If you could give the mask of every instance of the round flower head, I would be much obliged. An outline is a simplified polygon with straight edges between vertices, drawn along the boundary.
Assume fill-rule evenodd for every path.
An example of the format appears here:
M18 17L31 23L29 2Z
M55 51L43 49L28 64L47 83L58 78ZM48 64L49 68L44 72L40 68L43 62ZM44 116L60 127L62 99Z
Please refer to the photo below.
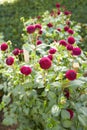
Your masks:
M73 36L69 36L68 39L68 43L73 44L75 43L75 38Z
M41 17L42 16L37 16L37 19L40 19Z
M26 65L25 65L21 67L20 70L21 73L27 76L27 75L31 74L32 70L31 67L30 67Z
M42 27L40 24L36 24L35 27L35 29L41 29Z
M70 34L74 34L74 31L72 29L68 29L68 33Z
M14 62L14 58L10 56L10 58L9 56L6 60L6 64L10 66L11 64L12 66Z
M79 47L75 47L74 49L73 47L72 54L77 56L81 54L81 49Z
M52 23L48 23L47 25L49 28L53 27L53 24Z
M69 11L65 11L64 14L66 15L70 15L72 13Z
M69 29L69 26L65 26L64 29L66 31L70 30Z
M55 54L56 53L56 49L54 48L50 48L49 53L51 54Z
M42 41L41 40L37 40L36 44L38 45L42 44Z
M15 48L12 53L16 56L19 55L20 51L18 48Z
M57 31L61 32L61 29L59 28L58 27Z
M52 61L53 59L53 55L49 54L47 57Z
M59 16L61 12L60 11L59 9L57 13Z
M75 80L77 76L77 74L75 70L68 70L65 75L65 77L69 80Z
M35 31L35 26L33 25L29 25L27 28L27 32L30 34L34 33Z
M47 57L42 57L39 62L41 68L47 70L45 69L49 69L50 68L52 64L51 60Z
M74 117L74 113L73 110L69 109L66 110L68 111L70 115L70 119L72 119Z
M56 3L56 7L59 8L60 8L60 4L58 3Z
M8 48L8 47L7 43L2 43L1 45L1 49L2 51L6 51Z
M73 46L71 44L67 44L66 48L68 48L66 49L70 51L73 50Z
M60 40L59 43L61 45L66 46L67 44L68 43L64 40Z

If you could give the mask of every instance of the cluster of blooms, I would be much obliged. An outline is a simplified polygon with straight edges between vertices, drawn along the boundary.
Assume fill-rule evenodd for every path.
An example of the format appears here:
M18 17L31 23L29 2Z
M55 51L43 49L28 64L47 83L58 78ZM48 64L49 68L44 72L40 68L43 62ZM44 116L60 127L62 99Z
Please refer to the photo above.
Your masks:
M77 46L76 45L74 46L75 42L76 44L76 40L73 35L75 33L73 29L70 26L71 22L68 20L67 19L66 24L63 29L66 32L64 33L69 33L67 34L71 36L69 36L65 39L62 39L56 42L56 44L58 44L64 46L67 50L68 51L70 52L72 56L77 56L81 55L81 49ZM46 56L42 57L39 61L40 67L45 70L49 69L52 66L53 56L57 51L57 49L55 48L50 48L48 52L49 53L48 56ZM43 29L41 24L36 24L39 26L36 28L35 26L37 25L30 25L27 27L27 31L30 35L30 33L34 33L36 29L40 30L38 31L38 35L39 33L40 37L43 33ZM72 81L76 79L77 77L77 72L75 70L71 69L70 69L66 71L65 76L68 80ZM68 89L67 91L65 88L64 94L67 99L71 98L70 97L70 93ZM67 111L68 111L70 115L70 119L72 119L74 115L74 111L73 110L68 108ZM61 13L60 8L60 4L58 3L57 2L56 6L58 10L57 13L57 15L60 15ZM50 22L46 25L49 29L51 28L55 28L52 22ZM71 12L66 10L64 11L64 15L69 16L67 15L71 15ZM38 45L42 44L42 42L38 37L37 43L36 41L36 45ZM62 29L61 28L57 28L55 29L59 32L62 32ZM51 13L52 14L50 15L55 17L55 13L53 10ZM40 16L39 19L41 18Z
M34 24L36 25L31 25L27 27L27 32L30 34L34 33L36 30L39 30L39 33L41 33L41 28L43 27L39 24Z
M61 40L60 39L59 44L65 46L69 52L70 50L71 52L71 54L77 56L81 55L81 49L78 47L74 47L73 45L75 42L75 38L72 36L70 36L66 39L68 40Z
M75 36L71 36L75 33L74 32L70 27L70 21L67 21L66 24L68 24L64 27L64 31L70 34L71 35L66 38L68 39L62 39L55 43L63 46L67 49L67 51L71 52L71 55L74 56L79 56L81 53L81 49L78 47L74 47L74 45L76 41L74 37ZM49 69L52 66L53 56L57 51L57 49L55 48L50 48L48 52L49 53L48 56L45 56L40 59L39 62L40 67L45 70ZM43 31L42 29L42 25L40 24L32 24L28 26L27 26L26 30L29 35L33 33L37 30L39 35L42 35ZM77 76L77 72L74 70L72 69L70 69L66 71L65 76L68 80L75 80ZM23 65L22 67L21 65L20 72L26 76L27 76L32 73L32 69L31 67L27 65ZM13 65L15 61L14 57L12 56L10 56L6 58L6 64L9 66ZM13 53L14 56L17 56L21 54L22 52L23 54L23 50L21 50L17 48L15 48L12 53ZM8 47L8 44L6 43L2 43L0 47L2 51L7 51ZM73 110L69 109L66 110L70 113L70 119L72 119L74 115ZM58 3L57 2L56 6L58 9L58 10L57 14L60 15L61 13L60 8L60 4ZM67 90L66 89L65 94L66 98L69 99L70 95L69 91ZM47 27L52 29L53 25L51 22L47 24ZM38 45L42 44L42 41L38 39L37 38L36 45ZM65 11L64 14L67 15L71 15L71 12L67 11ZM57 28L56 30L60 32L61 32L61 28ZM56 13L52 12L51 11L51 16L52 16ZM42 18L39 15L38 19Z

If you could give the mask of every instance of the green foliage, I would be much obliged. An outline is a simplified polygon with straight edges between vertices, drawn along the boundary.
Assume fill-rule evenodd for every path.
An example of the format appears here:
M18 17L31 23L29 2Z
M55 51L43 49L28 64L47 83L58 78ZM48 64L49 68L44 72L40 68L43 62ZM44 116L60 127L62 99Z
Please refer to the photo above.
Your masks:
M74 56L67 50L65 46L59 45L59 40L64 39L67 41L68 33L64 31L64 27L67 19L68 21L71 16L65 16L62 12L60 16L52 17L50 16L49 12L45 12L40 20L36 19L38 18L32 19L32 18L25 22L24 23L24 27L22 37L25 42L22 48L28 52L29 58L28 57L29 62L25 62L25 57L24 59L22 54L22 60L20 61L19 56L14 56L11 50L11 42L7 42L9 45L9 49L4 52L0 50L1 54L0 61L1 66L0 72L5 82L0 84L0 89L4 91L3 99L0 105L0 109L4 110L4 118L3 123L6 125L10 125L18 123L18 130L67 130L65 129L74 130L87 129L87 78L83 77L83 72L87 69L86 64L86 57L83 51L80 56ZM49 48L56 48L57 52L53 56L52 66L47 70L42 70L39 64L39 60L44 56L48 56L49 52ZM32 34L27 34L26 30L26 26L32 24L36 23L40 23L42 25L43 33L39 38L43 41L41 45L36 45L38 34L38 29ZM76 68L72 66L76 61L79 65L76 71L77 75L77 79L73 81L69 81L65 76L66 71L71 69L75 70ZM73 28L75 32L73 35L76 41L73 46L76 47L80 42L81 37L78 33L80 28L80 26L71 20L72 30ZM24 65L29 65L32 69L32 73L27 76L23 75L20 71L20 67ZM13 56L15 60L14 64L12 66L8 66L5 62L8 56ZM54 27L48 29L47 24L49 21L53 23ZM65 95L65 90L68 90L70 95L69 98ZM70 108L73 112L73 116L71 119L71 115L68 111ZM57 27L61 27L62 31L60 32L56 31ZM56 38L57 42L53 40ZM56 14L56 10L54 10ZM25 56L25 51L24 54Z
M23 23L20 20L21 17L25 17L23 18L28 19L30 17L34 17L40 15L42 15L44 11L49 10L49 11L53 9L55 7L55 3L58 2L63 5L67 7L67 9L71 10L73 13L72 19L73 19L79 22L86 23L87 19L86 15L87 5L87 0L84 0L84 3L83 0L69 0L68 2L65 0L47 0L18 0L13 3L9 4L7 3L3 3L5 4L0 5L0 32L3 33L4 37L4 41L11 40L13 44L13 48L18 47L20 48L23 44L24 42L22 38L21 37L23 27ZM86 36L86 31L82 25L82 30L83 30L81 35L84 37ZM87 49L87 48L85 48L87 40L86 42L84 39L83 43L84 44L79 46L83 47L86 51ZM2 42L2 40L0 37L0 42Z

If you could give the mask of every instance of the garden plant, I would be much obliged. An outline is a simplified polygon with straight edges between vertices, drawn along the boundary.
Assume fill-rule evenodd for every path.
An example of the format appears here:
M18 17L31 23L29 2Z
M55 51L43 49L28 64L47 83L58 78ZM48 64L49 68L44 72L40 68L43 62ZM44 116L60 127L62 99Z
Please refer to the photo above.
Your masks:
M24 24L24 27L22 37L25 43L22 49L16 48L11 51L12 45L11 40L0 44L0 71L1 77L3 81L0 85L0 90L2 90L4 94L3 93L2 101L0 105L0 110L3 110L4 114L3 124L8 125L12 125L17 124L17 130L87 130L87 71L86 73L87 65L87 60L85 54L82 50L78 45L80 43L81 45L81 37L78 33L80 30L80 25L75 22L70 20L72 13L64 8L61 8L61 6L58 2L55 9L50 12L46 11L43 15L35 18L31 18L26 22L22 16L21 20Z
M51 11L53 7L54 8L56 2L60 2L61 4L61 6L65 6L65 8L68 8L74 14L71 17L71 19L76 21L80 23L81 23L81 28L83 29L79 33L83 38L83 44L79 44L79 45L82 49L87 50L86 44L87 40L87 38L85 37L87 34L86 27L87 29L87 23L86 25L87 17L86 18L87 10L87 0L84 0L84 3L83 0L68 0L70 1L64 0L31 0L9 0L10 1L8 2L3 3L5 4L0 4L0 42L4 41L11 40L13 44L12 48L18 47L21 48L21 47L24 43L23 38L22 40L21 36L23 25L20 21L20 18L23 17L27 20L30 17L34 17L40 15L41 15L47 10ZM11 1L15 1L13 2L11 4ZM9 1L7 0L5 0L5 1Z

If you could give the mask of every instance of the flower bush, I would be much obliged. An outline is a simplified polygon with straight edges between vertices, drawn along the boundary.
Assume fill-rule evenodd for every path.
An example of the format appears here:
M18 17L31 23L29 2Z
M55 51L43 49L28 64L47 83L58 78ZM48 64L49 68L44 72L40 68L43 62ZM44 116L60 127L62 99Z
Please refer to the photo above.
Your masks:
M4 91L4 94L0 105L0 109L4 111L4 118L3 123L6 125L18 124L18 130L67 130L65 129L72 130L78 130L82 129L86 130L87 128L87 81L86 74L87 64L86 57L83 52L78 46L78 42L79 44L81 38L78 34L80 27L70 20L71 12L61 9L59 4L57 2L56 7L51 13L45 11L44 15L40 19L36 18L30 19L24 23L24 33L22 36L25 42L23 46L23 50L19 50L18 47L11 51L11 42L4 43L8 46L4 48L4 52L1 48L0 55L1 61L0 60L1 67L0 72L4 80L2 84L0 84L0 89ZM70 33L64 28L68 25L66 24L69 23L69 28L73 30L74 33ZM2 42L1 46L4 44ZM58 13L60 10L60 14Z
M20 37L21 32L22 34L23 25L24 24L20 23L20 17L24 16L26 20L27 18L28 20L29 16L34 17L38 15L44 14L42 13L47 10L52 10L50 9L54 8L55 2L58 1L58 2L60 1L62 7L63 5L65 6L73 12L72 19L81 23L81 25L82 31L78 33L83 37L82 42L83 43L78 45L85 50L87 50L86 45L87 39L86 41L87 29L87 25L82 23L86 23L87 19L85 16L86 16L87 4L87 0L81 0L79 1L73 0L73 2L71 1L59 0L50 1L50 0L43 1L43 0L32 1L22 0L16 0L16 2L12 3L8 3L0 4L0 31L2 34L2 39L0 35L0 43L2 40L6 40L6 41L10 39L13 43L13 48L17 47L21 48L21 47L24 43L22 39ZM21 12L20 10L19 6L20 8L21 6ZM7 29L6 27L9 25L9 26ZM60 11L57 12L60 13ZM40 16L37 17L40 18ZM7 11L8 9L8 13ZM4 38L3 36L4 34Z

